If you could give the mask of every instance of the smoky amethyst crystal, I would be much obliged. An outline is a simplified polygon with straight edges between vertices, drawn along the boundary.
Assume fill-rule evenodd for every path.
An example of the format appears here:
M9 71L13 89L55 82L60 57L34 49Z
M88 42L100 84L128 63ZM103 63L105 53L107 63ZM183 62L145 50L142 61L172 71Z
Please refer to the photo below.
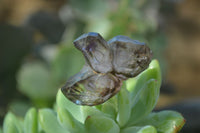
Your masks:
M70 100L76 104L81 105L87 105L91 106L100 104L106 101L113 96L120 90L123 80L136 76L147 68L151 60L152 53L149 47L144 43L138 42L140 41L133 40L125 36L117 36L113 38L107 42L97 33L89 32L91 33L84 34L75 40L74 43L75 47L80 50L83 54L86 60L86 64L80 72L70 78L62 89L63 94Z

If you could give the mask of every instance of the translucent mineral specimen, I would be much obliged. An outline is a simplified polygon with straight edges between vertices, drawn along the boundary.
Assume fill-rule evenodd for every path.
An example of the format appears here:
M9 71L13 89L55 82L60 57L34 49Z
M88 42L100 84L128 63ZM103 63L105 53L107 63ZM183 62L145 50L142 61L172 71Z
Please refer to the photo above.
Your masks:
M113 38L107 42L97 33L89 32L91 33L84 34L74 41L75 47L81 51L86 59L86 63L82 70L78 73L70 78L62 89L63 94L70 100L76 104L81 105L87 105L91 106L100 104L106 101L113 96L119 91L123 81L129 78L136 76L147 68L151 60L152 53L149 47L144 43L138 42L140 41L133 40L125 36L117 36Z

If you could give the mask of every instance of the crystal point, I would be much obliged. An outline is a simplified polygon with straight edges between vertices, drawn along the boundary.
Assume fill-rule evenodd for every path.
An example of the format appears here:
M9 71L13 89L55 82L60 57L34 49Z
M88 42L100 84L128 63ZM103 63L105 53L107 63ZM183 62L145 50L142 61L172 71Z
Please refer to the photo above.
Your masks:
M105 73L113 71L112 70L112 63L111 65L112 56L106 41L97 33L91 32L90 33L84 34L75 40L74 43L75 47L81 51L85 57L87 62L91 67L94 71L101 73Z

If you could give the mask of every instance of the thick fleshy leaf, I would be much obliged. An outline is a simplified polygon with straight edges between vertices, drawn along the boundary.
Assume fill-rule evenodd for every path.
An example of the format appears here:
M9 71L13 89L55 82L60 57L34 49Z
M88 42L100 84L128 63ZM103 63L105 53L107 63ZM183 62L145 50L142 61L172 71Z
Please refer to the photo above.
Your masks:
M110 100L109 98L108 102L107 100L106 103L112 104L112 105L115 109L117 113L118 111L118 95L113 96ZM104 105L103 103L102 106Z
M47 67L46 67L44 63L38 62L34 62L32 63L28 63L23 66L20 70L18 74L18 83L20 91L25 94L32 99L38 100L39 99L48 100L54 98L57 91L57 90L51 79L51 74Z
M102 105L101 110L102 112L109 115L112 119L116 119L117 111L115 107L115 105L114 105L110 102L106 101L108 102L106 102Z
M40 110L39 111L39 121L42 128L42 130L43 130L47 133L70 133L60 125L57 119L56 112L52 111L54 110L48 109L42 109Z
M35 108L30 108L32 109L29 109L25 116L24 123L24 132L27 133L38 133L38 119L37 112Z
M58 109L58 117L59 121L63 127L69 131L71 133L77 133L84 132L84 127L82 123L81 123L72 116L70 112L66 109L61 107L61 108Z
M121 127L122 127L126 124L130 117L131 111L131 103L129 94L126 88L126 83L124 82L122 87L119 93L118 94L118 112L117 119L118 123L120 126Z
M104 103L96 106L93 106L102 112L108 115L109 115L109 117L113 118L111 119L116 119L117 114L118 110L118 95L116 95L114 96Z
M23 133L23 125L22 121L18 119L15 115L10 112L8 113L7 114L4 119L3 126L3 133Z
M126 80L126 87L128 91L133 93L134 89L135 91L135 85L136 87L137 80L140 75L138 75L138 76L134 78L130 78Z
M122 129L121 133L157 133L156 128L152 126L148 125L147 126L141 127L137 126L139 127L135 126L131 127L128 127L124 129Z
M82 66L83 66L85 61L83 57L81 52L79 52L76 48L72 47L74 45L69 45L71 46L62 46L58 51L57 56L56 54L55 58L51 64L51 68L53 77L57 84L59 85L64 82L71 76L77 73L77 71L81 70Z
M157 102L159 96L159 92L161 83L161 77L160 68L157 60L153 60L150 64L148 69L141 73L136 79L136 83L133 84L134 88L126 88L130 91L132 106L131 117L130 117L128 125L132 125L134 124L143 118L151 112L155 106ZM131 80L127 81L130 82ZM127 84L129 84L128 82ZM128 86L130 87L130 85Z
M140 120L151 112L155 106L155 104L157 101L157 91L158 90L154 89L156 85L157 85L155 80L153 79L149 80L145 85L144 88L141 89L139 93L140 93L135 100L137 101L135 102L133 107L132 108L131 114L129 122L129 126L131 124L133 124Z
M88 116L85 122L85 127L88 133L119 133L120 130L118 126L115 122L115 121L110 118L103 116L99 115L95 115L93 116Z
M185 123L185 121L183 117L180 113L173 111L163 111L156 113L152 113L150 114L144 119L140 122L136 124L137 126L148 125L152 125L156 128L159 133L176 133L182 128Z
M103 117L103 116L112 118L112 116L108 114L104 113L98 109L93 106L94 107L86 106L81 106L81 109L84 120L89 116L94 116L99 115Z
M61 91L60 89L57 94L57 98L56 101L58 109L60 108L64 108L68 110L76 120L81 121L79 122L84 123L84 119L81 112L81 106L75 104L66 98Z

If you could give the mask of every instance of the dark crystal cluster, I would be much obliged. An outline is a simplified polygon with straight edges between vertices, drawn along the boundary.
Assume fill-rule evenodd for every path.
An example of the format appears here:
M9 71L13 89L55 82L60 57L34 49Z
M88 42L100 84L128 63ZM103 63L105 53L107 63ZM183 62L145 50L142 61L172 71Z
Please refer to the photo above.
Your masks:
M133 40L128 37L120 35L113 38L107 42L102 38L100 34L92 32L89 33L84 34L75 40L74 43L75 47L80 50L83 54L85 58L86 62L82 70L78 73L70 78L62 89L63 94L70 100L76 104L81 105L87 105L91 106L100 104L106 101L113 96L121 89L122 81L132 77L136 76L147 68L151 60L152 54L151 50L147 45L136 40Z

